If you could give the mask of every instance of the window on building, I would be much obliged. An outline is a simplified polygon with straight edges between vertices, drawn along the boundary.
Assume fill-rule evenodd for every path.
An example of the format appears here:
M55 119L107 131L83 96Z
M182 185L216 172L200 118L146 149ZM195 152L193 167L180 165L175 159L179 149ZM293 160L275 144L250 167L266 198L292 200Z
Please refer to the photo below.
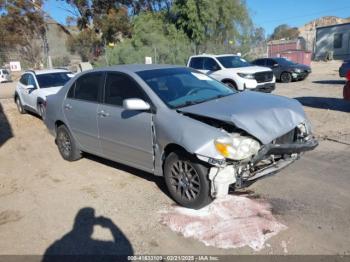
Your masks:
M333 47L336 48L342 48L342 46L343 34L341 33L339 34L334 34L334 38Z

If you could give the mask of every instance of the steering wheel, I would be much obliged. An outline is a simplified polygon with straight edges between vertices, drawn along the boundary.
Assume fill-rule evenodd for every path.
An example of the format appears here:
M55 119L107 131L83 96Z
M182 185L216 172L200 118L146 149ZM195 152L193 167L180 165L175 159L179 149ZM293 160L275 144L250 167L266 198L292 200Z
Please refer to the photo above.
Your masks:
M199 87L201 88L197 88L193 89L186 93L186 96L188 96L198 92L202 90L207 90L218 91L214 89L209 87Z

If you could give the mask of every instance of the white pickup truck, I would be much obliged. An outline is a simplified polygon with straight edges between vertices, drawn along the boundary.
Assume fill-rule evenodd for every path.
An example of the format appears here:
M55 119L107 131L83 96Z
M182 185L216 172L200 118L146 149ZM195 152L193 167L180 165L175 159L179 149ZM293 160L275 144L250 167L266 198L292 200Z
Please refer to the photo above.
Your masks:
M202 72L219 81L220 81L237 90L242 91L246 89L270 93L275 89L275 84L276 80L272 71L270 68L258 66L254 66L239 56L231 54L217 55L202 54L202 55L191 56L188 61L187 66Z

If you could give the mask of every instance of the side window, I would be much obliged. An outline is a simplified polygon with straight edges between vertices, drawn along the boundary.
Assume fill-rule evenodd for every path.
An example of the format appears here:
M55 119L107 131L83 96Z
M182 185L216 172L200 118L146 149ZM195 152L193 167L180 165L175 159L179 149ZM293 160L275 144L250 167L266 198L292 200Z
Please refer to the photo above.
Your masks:
M253 64L261 66L265 66L265 60L263 59L257 59L259 60L255 60L253 63Z
M337 34L334 34L334 38L333 45L334 48L342 48L343 36L343 34L341 33Z
M139 98L145 100L146 98L144 92L140 88L137 83L128 76L120 73L108 73L105 88L105 103L118 106L122 106L124 100L130 98Z
M271 67L273 67L274 63L275 64L277 63L275 61L271 59L267 59L266 62L266 66Z
M24 85L27 85L28 74L23 74L20 79L20 83Z
M191 68L198 69L203 69L203 58L199 57L194 57L193 59L192 57L189 65Z
M84 75L77 79L75 83L74 94L74 98L76 99L94 102L98 102L99 98L99 96L102 84L103 84L104 74L103 72L92 72L94 73L89 73Z
M69 92L68 90L67 98L74 98L75 96L75 90L76 82L74 82L70 87Z
M206 70L213 71L219 70L220 68L214 59L210 58L205 58L204 60L204 64L203 68Z
M37 86L33 75L32 74L28 74L27 81L27 85L33 85L36 89Z

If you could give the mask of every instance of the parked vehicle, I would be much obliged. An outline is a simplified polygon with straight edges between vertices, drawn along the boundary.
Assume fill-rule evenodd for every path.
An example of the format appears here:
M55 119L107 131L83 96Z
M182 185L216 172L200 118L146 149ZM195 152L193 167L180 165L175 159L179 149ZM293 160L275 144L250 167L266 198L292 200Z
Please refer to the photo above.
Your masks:
M339 76L342 77L346 77L348 72L350 72L350 60L345 60L347 61L344 61L339 69Z
M346 75L347 81L343 89L343 97L345 100L349 100L350 102L350 70L349 70Z
M253 64L261 66L265 66L271 68L277 80L278 80L284 83L288 83L292 81L302 80L306 79L311 72L311 68L309 66L295 63L285 58L279 57L281 58L263 58L255 60L251 63Z
M8 82L12 81L10 72L6 69L0 69L0 83L7 82Z
M60 90L65 83L73 76L71 72L64 69L50 69L52 70L47 70L27 71L22 75L16 87L14 98L16 104L19 112L23 115L28 110L40 115L44 120L46 113L45 115L45 110L46 96L53 94Z
M211 202L213 198L227 195L230 184L238 188L246 187L264 176L273 174L295 161L302 152L314 149L318 144L312 135L311 128L300 103L293 99L256 92L238 92L198 71L189 68L161 65L123 65L81 73L72 79L55 95L47 96L47 114L45 122L51 133L55 136L59 152L65 160L72 161L80 159L84 151L143 170L165 178L165 182L172 198L180 205L191 208L200 208Z
M204 55L191 56L188 61L187 66L198 70L201 72L206 74L215 79L224 83L230 87L240 91L242 91L246 89L251 90L265 92L272 92L275 88L275 78L270 68L255 66L249 63L239 56L230 54L226 55L212 55L202 54Z

